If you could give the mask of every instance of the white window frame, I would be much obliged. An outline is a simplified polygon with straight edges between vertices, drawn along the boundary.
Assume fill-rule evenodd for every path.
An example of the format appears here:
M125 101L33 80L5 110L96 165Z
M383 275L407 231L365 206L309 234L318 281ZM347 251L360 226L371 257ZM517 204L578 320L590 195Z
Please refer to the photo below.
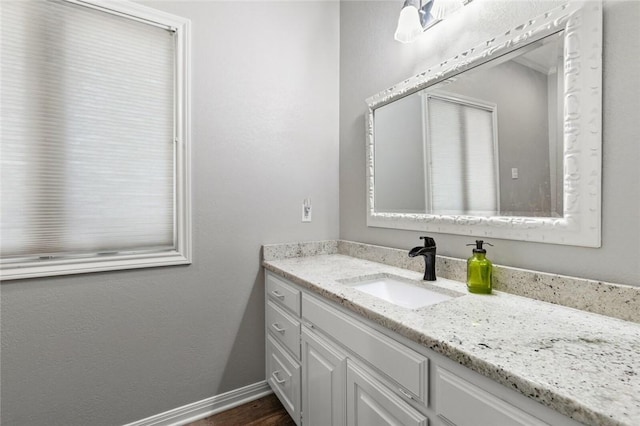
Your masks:
M175 117L175 198L174 202L175 214L174 232L175 236L175 246L173 250L160 252L125 252L108 255L91 254L50 259L31 259L18 262L2 262L0 269L0 280L8 280L118 270L163 266L191 264L192 249L191 226L191 184L190 171L191 167L190 148L191 142L190 125L191 121L190 112L190 20L134 3L126 1L82 0L61 0L66 2L84 6L175 31L176 52L175 63Z

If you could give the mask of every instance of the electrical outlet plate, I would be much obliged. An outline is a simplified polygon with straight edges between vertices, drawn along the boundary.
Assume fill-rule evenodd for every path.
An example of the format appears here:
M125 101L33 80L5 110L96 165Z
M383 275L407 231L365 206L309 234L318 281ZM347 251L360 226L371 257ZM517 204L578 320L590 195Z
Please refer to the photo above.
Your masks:
M311 199L306 197L303 201L302 208L302 222L311 222L312 214L312 210Z

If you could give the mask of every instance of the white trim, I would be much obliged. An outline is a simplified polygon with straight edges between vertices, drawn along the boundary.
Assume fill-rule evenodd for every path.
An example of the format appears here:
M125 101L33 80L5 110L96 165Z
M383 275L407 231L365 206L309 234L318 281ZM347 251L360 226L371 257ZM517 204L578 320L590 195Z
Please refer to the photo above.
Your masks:
M176 228L177 236L176 241L177 251L183 255L186 263L191 263L192 253L191 195L191 21L188 19L162 13L163 18L167 15L167 22L172 21L171 23L175 30L176 44L176 86L175 91L177 108L175 112L176 128L175 140L176 154Z
M187 258L182 254L172 250L167 252L140 254L120 255L116 254L108 256L94 255L83 258L73 258L54 260L28 261L3 265L0 275L0 280L7 280L76 274L153 267L190 264L191 260Z
M180 407L140 420L130 423L124 426L181 426L218 413L258 399L273 393L266 381L262 381L209 398Z
M186 19L175 15L154 9L150 7L125 0L60 0L62 1L120 16L169 30L174 30L183 25Z
M141 268L192 264L191 180L191 20L128 1L82 0L61 0L66 2L135 20L141 22L169 29L175 32L176 54L175 99L175 171L175 250L151 253L116 253L107 256L91 255L45 260L26 260L21 262L1 261L0 266L0 280L7 280Z
M601 247L602 153L602 0L588 0L586 1L569 1L506 32L406 80L367 99L368 109L366 125L366 138L367 226L455 234L590 247ZM563 30L565 59L564 76L567 83L563 92L564 170L563 217L547 217L491 216L410 214L384 213L375 210L374 112L378 108L410 94L424 89L484 63Z

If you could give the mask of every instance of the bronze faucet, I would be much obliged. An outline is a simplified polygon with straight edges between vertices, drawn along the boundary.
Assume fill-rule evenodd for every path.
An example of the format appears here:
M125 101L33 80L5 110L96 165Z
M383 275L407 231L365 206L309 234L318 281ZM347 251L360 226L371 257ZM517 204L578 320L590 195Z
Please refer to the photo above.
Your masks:
M422 236L421 235L420 239L424 240L424 246L420 246L412 248L408 253L409 257L424 256L425 262L425 266L424 281L435 281L436 279L435 265L436 261L436 244L434 239L430 237Z

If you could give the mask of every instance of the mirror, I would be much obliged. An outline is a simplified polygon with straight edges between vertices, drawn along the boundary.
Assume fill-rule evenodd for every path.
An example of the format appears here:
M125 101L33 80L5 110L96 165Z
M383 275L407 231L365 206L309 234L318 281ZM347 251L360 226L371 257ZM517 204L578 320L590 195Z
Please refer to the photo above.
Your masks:
M374 226L599 247L600 243L601 97L601 1L579 4L567 3L475 48L460 54L369 99L368 144L368 226Z
M501 216L562 217L562 165L561 122L558 118L558 88L562 92L563 62L564 30L456 76L382 106L374 111L375 159L375 190L376 210L380 212Z

